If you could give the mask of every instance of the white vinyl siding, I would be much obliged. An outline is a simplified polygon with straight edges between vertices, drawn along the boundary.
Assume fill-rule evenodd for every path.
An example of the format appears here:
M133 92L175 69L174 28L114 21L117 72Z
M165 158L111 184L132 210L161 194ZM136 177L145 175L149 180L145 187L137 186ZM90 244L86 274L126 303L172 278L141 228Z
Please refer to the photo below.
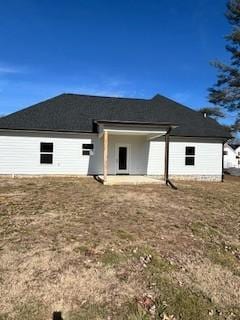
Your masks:
M103 139L96 134L80 134L26 133L6 133L2 132L0 135L0 174L41 174L39 175L50 174L90 175L103 173ZM169 175L222 175L222 143L208 139L186 138L176 138L170 137L169 160ZM165 162L165 142L163 137L152 141L147 140L146 136L122 135L109 135L108 170L108 174L116 174L117 158L116 160L115 146L122 143L129 145L129 174L142 175L164 175ZM50 142L54 144L53 153L53 164L40 164L40 142ZM195 166L185 166L185 152L186 146L191 146L195 147ZM92 156L86 156L82 155L82 144L94 144L94 151Z
M170 138L169 153L169 175L222 175L222 144L218 142L207 142L202 139L190 139L183 142L184 138ZM165 143L163 139L159 139L160 141L151 141L149 150L148 173L150 175L164 175ZM185 165L186 149L187 146L195 147L195 164L191 166L189 165ZM197 142L199 140L202 142Z
M147 174L150 175L162 175L164 174L165 162L165 142L163 141L151 141L149 142L148 159L148 165Z
M49 136L45 134L40 136L33 134L19 136L15 135L6 135L0 134L0 174L74 174L84 175L97 173L101 164L101 148L99 148L99 140L96 135L89 136L79 135L57 135ZM54 144L53 153L53 164L40 164L40 142L50 142ZM95 155L93 156L82 156L82 143L94 143Z
M171 141L169 148L169 174L172 175L222 175L222 144L220 143L208 142L186 141ZM187 146L195 147L195 165L185 165L185 151Z

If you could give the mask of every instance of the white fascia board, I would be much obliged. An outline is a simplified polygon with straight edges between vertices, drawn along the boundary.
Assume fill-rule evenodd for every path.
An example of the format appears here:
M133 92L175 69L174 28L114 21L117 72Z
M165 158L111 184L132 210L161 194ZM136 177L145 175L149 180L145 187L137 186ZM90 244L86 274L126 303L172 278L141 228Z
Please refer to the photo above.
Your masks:
M132 130L116 129L104 129L104 131L109 133L110 134L126 134L132 135L130 134L142 135L157 134L162 135L166 133L166 131L152 130L151 131L145 130Z

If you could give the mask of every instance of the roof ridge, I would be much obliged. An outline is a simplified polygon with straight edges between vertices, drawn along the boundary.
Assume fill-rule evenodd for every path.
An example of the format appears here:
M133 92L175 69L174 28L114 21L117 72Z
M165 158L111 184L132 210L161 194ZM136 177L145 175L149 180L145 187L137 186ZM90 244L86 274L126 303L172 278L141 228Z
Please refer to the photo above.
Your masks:
M115 99L132 100L139 100L146 101L150 101L153 99L142 98L126 97L109 96L105 96L90 94L71 93L64 93L61 95L69 95L85 97L94 98L98 98Z
M198 111L181 103L176 101L173 99L169 97L158 94L157 94L150 100L155 100L153 99L157 100L159 99L168 100L168 101L173 103L180 107L185 108L183 109L187 109L193 112L198 112Z
M171 102L178 107L188 111L200 118L203 118L201 113L199 111L185 105L176 101L171 98L161 95L158 93L151 99L156 101L161 99L167 101ZM211 122L220 127L222 127L222 126L219 122L214 119L210 117L206 117L208 118L204 119L205 122Z

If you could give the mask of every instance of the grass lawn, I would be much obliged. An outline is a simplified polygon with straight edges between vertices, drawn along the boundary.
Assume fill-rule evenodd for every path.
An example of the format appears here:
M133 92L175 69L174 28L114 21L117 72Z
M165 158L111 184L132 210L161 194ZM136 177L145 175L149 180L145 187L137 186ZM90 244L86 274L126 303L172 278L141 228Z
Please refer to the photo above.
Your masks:
M174 320L240 319L240 178L227 177L224 183L177 182L178 190L173 190L163 185L127 186L104 186L89 178L0 178L0 319L43 320L52 319L53 311L61 311L63 320L100 319L112 320L117 319L141 320L156 319Z

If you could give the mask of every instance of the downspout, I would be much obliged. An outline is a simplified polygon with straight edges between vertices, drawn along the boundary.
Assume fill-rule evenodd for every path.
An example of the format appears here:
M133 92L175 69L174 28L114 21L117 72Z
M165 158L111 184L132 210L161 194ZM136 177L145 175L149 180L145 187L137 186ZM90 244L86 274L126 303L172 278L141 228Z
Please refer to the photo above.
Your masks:
M222 145L222 175L221 182L224 182L224 146L225 142L223 142Z
M166 185L171 187L176 190L177 188L169 179L169 139L170 133L172 128L170 126L165 135L165 171L164 176Z

